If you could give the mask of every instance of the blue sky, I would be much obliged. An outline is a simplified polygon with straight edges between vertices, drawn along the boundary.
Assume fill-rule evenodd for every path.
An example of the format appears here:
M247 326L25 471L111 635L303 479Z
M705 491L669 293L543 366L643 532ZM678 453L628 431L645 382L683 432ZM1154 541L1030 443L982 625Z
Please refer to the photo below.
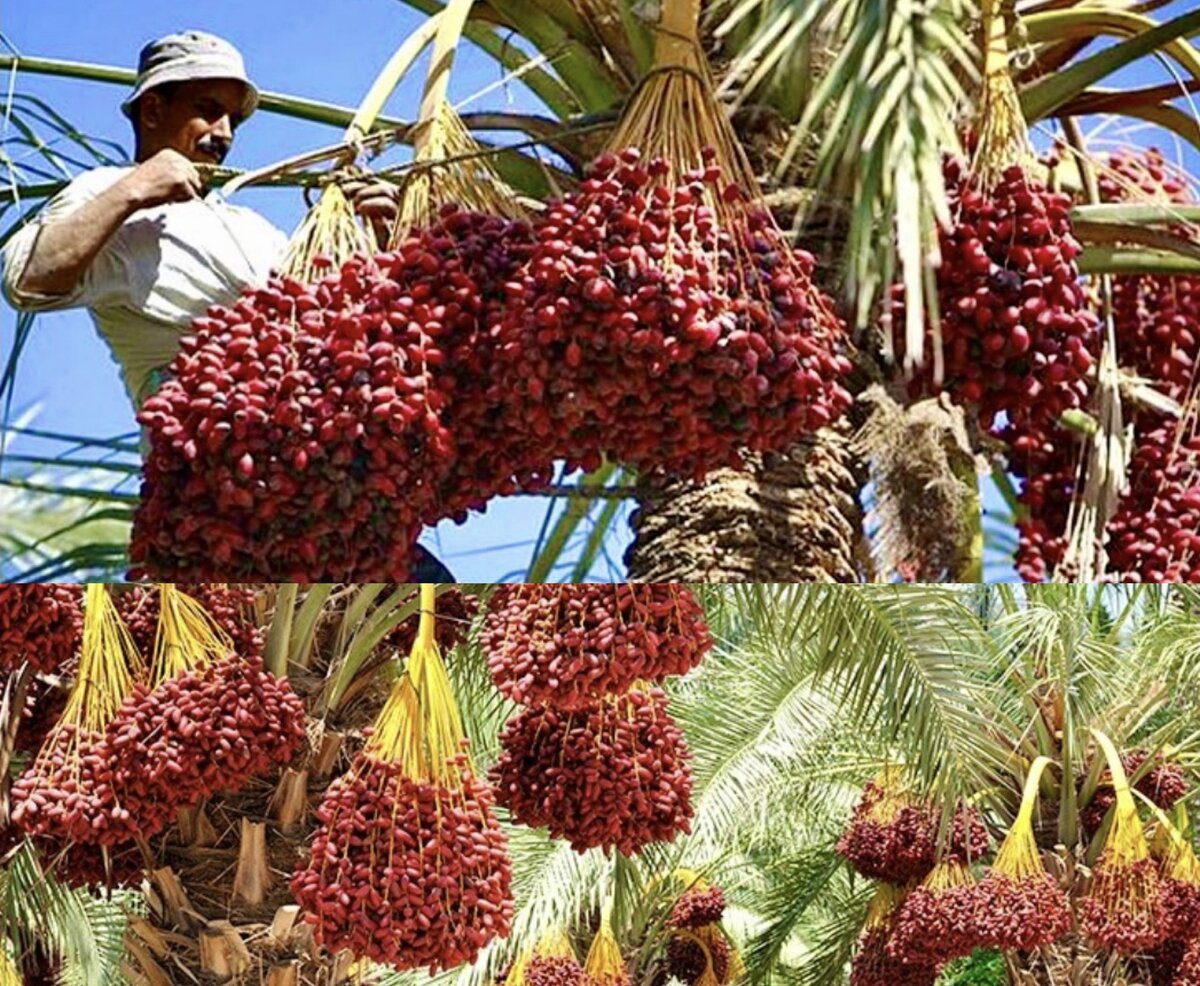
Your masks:
M192 26L226 36L243 50L251 73L260 87L354 107L363 96L380 68L422 17L397 0L345 0L337 4L276 0L169 3L140 0L20 2L4 4L0 30L22 55L132 66L141 46L149 39ZM84 312L68 312L40 317L16 388L16 408L38 407L37 426L49 430L104 438L133 431L134 423L114 366ZM448 563L460 581L493 581L524 572L548 506L542 498L520 497L494 503L485 514L458 526L446 523L423 540ZM43 97L87 133L130 145L128 124L117 108L125 89L117 86L24 75L17 88ZM240 132L228 164L249 169L333 141L338 135L334 129L260 113ZM233 200L258 210L289 232L301 219L305 207L299 191L246 189ZM469 47L460 54L451 86L452 99L462 100L497 81L501 73L495 62ZM518 83L491 92L465 108L537 110L536 100ZM392 116L412 118L418 100L423 64L398 89L385 111ZM1147 63L1122 74L1114 82L1128 86L1156 83L1170 78L1162 67ZM11 344L14 313L0 302L0 362ZM628 539L625 520L620 518L608 549L616 564ZM1164 20L1192 8L1196 0L1178 0L1155 15ZM1174 157L1174 146L1149 132L1132 135L1139 143L1162 142ZM593 575L604 578L620 573L601 560ZM1200 172L1194 153L1183 156L1193 175ZM988 579L1005 579L1002 568L991 568ZM10 450L22 451L20 440Z

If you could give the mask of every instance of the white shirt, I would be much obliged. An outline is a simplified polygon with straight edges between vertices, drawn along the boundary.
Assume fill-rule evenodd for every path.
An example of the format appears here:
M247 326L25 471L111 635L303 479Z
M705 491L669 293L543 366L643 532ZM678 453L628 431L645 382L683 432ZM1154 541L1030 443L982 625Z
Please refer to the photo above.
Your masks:
M179 338L189 332L191 321L212 305L230 305L247 285L263 286L271 269L280 265L287 243L286 235L252 210L227 204L215 191L203 199L142 209L129 216L102 248L75 289L66 295L48 296L17 289L41 226L74 213L132 171L132 167L100 167L79 175L41 210L35 220L15 234L2 249L4 295L16 309L40 312L87 306L98 330L120 368L126 389L136 408L148 394L154 372L170 363L177 352Z

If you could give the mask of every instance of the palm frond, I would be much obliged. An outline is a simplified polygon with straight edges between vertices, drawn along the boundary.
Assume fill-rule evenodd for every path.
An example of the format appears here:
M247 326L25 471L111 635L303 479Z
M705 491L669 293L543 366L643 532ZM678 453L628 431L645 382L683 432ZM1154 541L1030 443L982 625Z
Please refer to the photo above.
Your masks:
M820 0L810 3L748 0L732 6L726 28L752 16L760 19L756 40L749 42L734 74L748 73L750 59L765 67L786 62L790 52L819 36L833 47L832 59L795 124L780 169L780 178L790 179L807 172L820 190L852 203L845 252L847 290L860 328L870 323L877 301L894 280L897 266L906 292L905 353L914 364L923 358L926 301L933 301L925 267L937 252L936 222L948 220L941 156L960 148L956 125L968 100L959 78L972 78L977 60L967 28L971 9L966 0ZM800 155L823 132L815 147L815 162L810 166Z
M832 887L844 867L843 861L830 850L816 848L791 857L773 860L770 867L772 884L755 902L756 910L769 916L769 923L753 938L746 951L747 974L751 983L768 982L794 942L799 925L812 922L811 910L825 906L833 895ZM834 961L840 970L845 961ZM803 964L808 964L809 957L805 956Z
M846 969L865 918L867 905L875 888L865 881L832 883L821 917L813 923L808 936L812 943L794 966L794 975L780 977L791 986L841 986L845 981Z
M14 851L0 875L0 909L7 932L22 952L38 944L63 958L62 986L92 986L97 983L114 983L122 981L117 969L124 954L125 906L136 912L141 908L135 894L117 894L107 899L96 898L83 891L71 890L44 875L35 851L29 843L24 843Z
M992 788L1011 753L991 735L985 711L988 707L980 687L996 666L995 653L976 616L955 590L921 586L907 588L870 586L853 589L812 589L809 622L821 674L828 678L828 690L862 728L874 730L907 754L906 762L919 782L932 796L945 798L949 804L963 796Z

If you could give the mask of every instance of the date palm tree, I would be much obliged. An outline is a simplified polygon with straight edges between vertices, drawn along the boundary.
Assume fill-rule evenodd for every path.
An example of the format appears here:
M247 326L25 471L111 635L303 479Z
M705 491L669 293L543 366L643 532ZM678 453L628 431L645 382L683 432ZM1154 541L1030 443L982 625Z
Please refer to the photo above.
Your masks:
M696 14L718 88L774 210L819 257L818 280L839 298L857 337L855 389L884 381L903 410L909 402L883 351L919 352L924 343L922 310L931 283L927 260L945 204L940 158L960 146L961 127L977 114L982 69L982 12L968 0L741 0L683 0ZM848 439L871 410L862 406L842 430L831 429L740 474L718 474L706 485L642 483L612 468L562 491L569 501L527 578L543 578L555 571L587 572L631 492L640 500L629 570L638 578L740 579L747 573L791 580L856 581L891 577L912 560L897 556L897 543L945 562L917 567L922 578L978 581L985 537L1001 564L1012 533L981 528L977 468L955 463L957 441L893 441L890 456L863 449ZM490 0L471 5L462 34L537 94L545 114L479 113L466 121L484 132L511 131L556 154L553 168L529 149L498 149L495 162L509 184L536 199L570 184L604 141L621 108L654 66L661 5L625 0ZM1161 3L1133 8L1125 1L1022 0L1000 8L1022 111L1031 128L1061 121L1068 135L1097 110L1153 123L1168 137L1200 147L1200 130L1178 102L1200 79L1200 58L1190 41L1200 16L1194 10L1154 20ZM11 222L27 217L62 183L58 171L117 158L119 151L89 139L42 101L20 94L10 102L9 187L0 197ZM1141 211L1115 209L1081 223L1082 269L1090 275L1152 270L1194 274L1200 263ZM83 462L117 470L137 463L128 453L114 465L110 445L85 442L76 449L6 466L5 480L43 496L81 496L110 523L130 514L133 491L122 475L82 494L30 471ZM410 131L377 111L399 76L392 64L360 113L290 95L267 95L264 110L342 127L357 122L356 138L385 129L404 140ZM1123 92L1104 88L1110 77L1133 63L1163 59L1189 76L1178 84ZM110 67L0 56L0 69L73 76L123 84L130 73ZM875 318L882 295L895 280L913 286L903 340L882 338ZM896 472L911 477L953 475L938 523L890 499L922 498L920 483L895 481ZM24 554L9 564L15 574L35 577L99 563L120 570L111 550L76 558L62 549L63 566ZM0 387L8 393L30 325L24 321ZM887 517L912 517L902 538L875 536ZM408 6L432 16L463 4L405 0ZM44 551L68 532L47 510ZM992 453L975 435L967 435L967 456ZM862 504L877 508L866 524L874 550L865 548ZM70 146L69 154L48 148L47 131ZM274 181L306 182L314 176L292 170ZM27 149L41 157L17 166L16 151ZM997 479L1007 488L1002 461L995 459Z
M636 982L655 981L663 957L662 908L672 900L670 875L684 867L723 887L729 902L722 928L740 951L747 983L843 986L873 888L851 872L834 848L863 785L886 764L903 764L920 796L947 812L969 797L999 838L1012 823L1028 767L1039 755L1051 758L1035 827L1046 858L1074 868L1092 863L1104 839L1085 832L1079 818L1103 782L1104 762L1089 732L1098 728L1123 750L1163 755L1182 768L1193 791L1197 776L1200 710L1187 688L1200 660L1200 596L1184 588L755 586L697 587L718 644L697 670L668 684L672 709L693 753L695 815L690 834L632 857L584 853L500 817L510 840L517 908L512 935L491 945L476 963L438 976L448 986L486 986L545 931L563 929L586 947L603 907L610 907L621 950ZM7 931L43 939L55 955L112 965L112 922L125 934L121 973L129 983L366 983L409 986L427 976L374 969L314 949L287 891L286 875L304 853L313 825L310 811L383 701L397 654L381 640L415 609L414 586L262 587L254 612L267 633L267 662L287 669L311 716L309 753L236 795L216 796L151 845L154 861L142 890L109 900L85 894L39 911L46 894L62 894L38 879L27 850L10 860L0 891L13 889ZM981 953L943 982L1108 984L1147 982L1143 963L1097 951L1074 935L1033 955ZM479 770L495 760L500 727L513 709L492 687L475 627L446 658ZM95 918L81 927L71 915L80 907Z

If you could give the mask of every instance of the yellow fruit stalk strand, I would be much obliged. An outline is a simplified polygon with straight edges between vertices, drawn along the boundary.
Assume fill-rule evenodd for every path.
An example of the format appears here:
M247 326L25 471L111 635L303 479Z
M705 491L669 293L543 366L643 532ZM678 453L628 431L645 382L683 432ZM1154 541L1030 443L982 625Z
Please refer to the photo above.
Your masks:
M415 780L431 781L450 789L461 788L461 773L447 762L461 753L465 736L459 711L435 637L436 586L422 583L420 597L421 613L418 631L405 673L397 681L375 724L375 730L365 748L367 754L381 760L400 763L406 776Z
M413 138L412 166L406 169L398 219L390 238L390 247L394 248L412 228L432 223L443 205L452 204L464 209L515 218L527 215L514 191L503 182L478 143L464 125L448 99L450 78L471 6L470 0L449 0L441 14L433 45Z
M1036 161L1017 91L1010 72L1010 56L1007 41L1007 29L1002 0L983 0L981 9L984 40L984 75L975 124L975 130L978 141L971 169L981 180L986 189L998 183L1007 167L1017 164L1028 170Z
M160 611L150 681L152 687L178 675L194 669L202 669L210 664L230 656L234 651L233 641L199 602L182 592L174 584L166 583L159 587Z
M454 204L466 210L519 219L527 216L515 193L501 178L483 152L484 148L473 136L447 101L442 100L425 128L418 135L415 142L413 164L407 172L401 191L398 217L390 238L389 249L398 245L409 231L433 223L443 205Z
M993 872L1019 880L1031 877L1044 877L1046 873L1033 831L1032 820L1042 774L1051 761L1048 757L1042 756L1036 759L1031 767L1025 784L1022 801L1015 820L999 849L991 868Z
M511 967L505 979L505 986L526 986L526 970L533 957L533 950L527 947L520 954Z
M1160 859L1162 866L1162 872L1167 878L1190 885L1200 886L1200 861L1191 844L1161 810L1156 808L1155 812L1158 822L1151 853Z
M735 184L745 191L745 196L726 198L721 188L705 182L702 200L714 213L718 227L734 232L732 242L748 270L752 265L740 232L748 223L748 206L761 196L757 179L724 109L715 94L712 72L705 57L699 34L700 0L681 0L664 4L656 38L653 70L640 83L606 146L615 153L633 146L641 151L643 163L660 157L668 163L667 184L680 183L683 174L708 166L704 153L707 148L716 153L711 162L722 170L721 185ZM674 263L670 251L662 261L668 268Z
M679 929L674 932L676 938L690 941L699 947L704 958L705 967L696 981L695 986L725 986L740 979L744 972L744 966L739 952L715 924L708 924L695 929ZM723 944L729 949L728 966L723 977L718 976L714 959L715 952Z
M336 267L356 254L371 255L374 251L371 239L359 223L352 205L336 181L330 181L324 188L315 205L310 209L293 234L281 265L282 272L306 283L313 283L326 272L325 266L314 262L318 256L326 258Z
M904 808L916 806L917 802L904 780L904 769L899 765L890 764L885 766L875 778L873 782L882 793L866 815L869 820L881 824L889 824Z
M907 893L906 888L888 883L881 883L877 888L868 906L865 928L870 929L887 927L892 916L903 901Z
M611 927L611 916L606 912L602 918L601 924L589 950L585 965L585 972L590 986L628 986L629 978L619 946Z
M77 727L70 746L76 751L82 734L102 734L137 681L144 675L145 669L131 636L103 584L88 584L85 591L83 634L78 673L62 714L43 747L44 751L52 750L57 733L68 725Z
M23 978L15 966L8 952L7 947L0 947L0 986L22 986Z
M1099 863L1095 869L1095 879L1090 895L1093 900L1103 902L1109 915L1141 915L1149 925L1154 920L1160 895L1159 875L1153 867L1138 865L1150 860L1150 850L1128 779L1119 755L1111 740L1097 729L1091 731L1103 751L1109 766L1116 800L1113 819Z
M577 962L577 957L569 938L563 929L559 928L545 933L534 947L524 949L513 964L505 980L505 986L525 986L527 970L530 963L537 959L568 958Z
M1119 755L1108 736L1093 731L1108 761L1116 802L1113 819L1104 851L1116 866L1129 865L1149 858L1149 848L1128 779Z
M726 937L730 947L729 969L723 985L738 982L744 978L746 970L740 950L731 938ZM715 934L721 934L720 929L715 926L710 926Z
M953 860L939 862L920 883L921 887L935 892L970 886L977 882L968 865L964 862Z
M664 5L655 45L654 69L639 86L607 146L614 150L637 146L647 158L662 156L672 168L686 171L703 166L701 151L707 146L715 149L726 180L739 182L749 191L758 188L754 173L714 92L712 76L698 34L699 0L683 0ZM710 203L720 215L730 213L729 205L714 195Z
M680 867L673 871L672 877L684 892L693 890L701 892L708 889L710 883L699 873L692 869Z
M537 958L563 958L578 959L569 937L562 928L557 928L544 934L533 949L532 955Z

